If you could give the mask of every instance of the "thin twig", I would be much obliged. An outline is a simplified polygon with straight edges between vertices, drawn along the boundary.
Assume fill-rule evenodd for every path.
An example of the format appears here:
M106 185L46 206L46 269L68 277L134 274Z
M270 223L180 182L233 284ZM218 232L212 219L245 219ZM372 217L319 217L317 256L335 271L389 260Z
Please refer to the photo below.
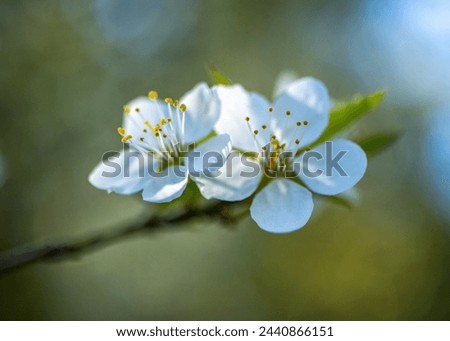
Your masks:
M208 217L217 217L225 222L229 222L229 218L223 213L233 204L221 202L206 208L192 208L177 216L166 218L157 216L149 218L145 222L136 223L114 230L110 229L92 236L73 242L66 242L50 245L35 247L12 249L0 255L0 276L1 276L11 271L19 269L27 265L40 261L58 260L66 257L71 256L100 248L119 240L124 237L132 235L136 233L145 231L152 232L160 231L164 227L176 228L181 227L183 223L187 222L195 218Z

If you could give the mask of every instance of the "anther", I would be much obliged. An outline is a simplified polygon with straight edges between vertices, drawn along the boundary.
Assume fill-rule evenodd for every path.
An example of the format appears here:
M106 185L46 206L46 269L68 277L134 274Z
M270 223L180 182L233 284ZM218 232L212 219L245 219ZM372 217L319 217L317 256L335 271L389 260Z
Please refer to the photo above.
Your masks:
M118 127L117 130L118 134L122 136L126 135L125 134L125 129L121 127Z
M143 129L143 132L146 133L147 133L147 129Z
M295 141L295 145L296 143L298 145L300 142L299 138L298 140L297 138Z
M303 123L304 125L308 125L309 122L305 120Z
M299 121L297 122L296 123L297 126L301 126L302 123Z
M250 121L250 117L246 116L248 117L245 117L245 119L248 123Z
M168 104L172 104L173 106L174 101L173 103L173 99L168 97L169 98L165 98L165 102Z
M143 123L153 131L154 129L152 125L151 125L149 121L146 121Z
M163 134L163 138L167 138L167 134Z
M270 106L268 109L269 112L272 112L273 110L272 106L271 108Z
M267 125L262 125L262 129L266 129L267 127Z
M158 98L158 94L157 91L152 90L152 92L151 90L148 94L148 98L152 100L156 100Z
M124 113L128 114L130 111L130 109L128 105L124 105L126 106L123 106L123 109Z
M139 108L135 108L136 113L137 112L140 112L140 109Z
M132 139L132 135L126 135L128 136L124 136L121 140L122 143L124 143L131 139Z
M182 112L185 112L187 108L185 104L181 104L180 107L179 107Z
M254 130L254 134L257 135L258 135L259 131L258 130Z
M143 142L144 142L144 137L140 137L140 141Z
M291 114L291 112L290 111L286 111L286 116L290 116Z

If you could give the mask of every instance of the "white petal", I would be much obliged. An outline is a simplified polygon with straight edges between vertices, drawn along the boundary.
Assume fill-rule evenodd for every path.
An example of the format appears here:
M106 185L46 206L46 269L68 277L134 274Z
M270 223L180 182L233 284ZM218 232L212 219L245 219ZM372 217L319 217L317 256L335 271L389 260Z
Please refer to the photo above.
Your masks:
M296 230L304 226L308 221L312 213L313 207L312 195L310 191L290 180L284 179L276 179L271 182L256 195L250 208L251 216L261 229L273 233L288 233Z
M149 162L153 162L156 166L157 161L148 154L144 154L132 149L123 151L117 156L108 158L108 160L104 162L100 162L91 173L89 176L89 182L94 186L101 189L126 195L132 194L141 191L149 177L148 168Z
M142 195L144 200L147 201L157 203L162 203L169 202L181 196L185 189L188 181L188 173L185 168L180 167L176 168L174 166L167 168L158 176L153 176L145 185Z
M277 97L279 95L292 83L298 79L298 75L295 71L288 69L287 70L283 70L277 77L274 88L274 93L273 97Z
M186 111L185 124L183 143L189 144L199 140L207 136L211 132L219 117L220 111L220 103L215 92L214 92L208 87L206 83L200 83L180 99L180 104L182 103L186 105L187 109Z
M269 114L268 109L270 105L266 99L257 93L248 93L240 84L230 86L218 86L215 88L219 97L221 105L220 117L214 129L220 134L230 134L233 146L243 151L251 151L260 152L261 147L270 142L269 128ZM253 131L258 130L258 135L256 135L256 139L259 143L255 143L255 136ZM246 117L251 118L247 125ZM261 127L264 125L268 126L265 130Z
M257 188L262 176L262 170L258 163L252 160L245 158L242 154L236 153L232 153L228 158L226 163L223 167L219 169L219 173L209 177L205 175L200 176L193 179L197 184L202 195L208 199L214 198L226 201L240 201L250 196Z
M337 139L333 141L321 144L300 156L298 160L301 164L299 177L311 190L317 193L327 195L334 195L345 191L353 187L363 176L367 167L367 159L364 151L356 144L350 141L342 139ZM343 155L340 159L336 158L335 163L341 168L333 167L332 159L340 154ZM313 175L316 171L322 173L319 176ZM306 162L308 155L312 157Z
M231 151L231 142L229 134L223 134L211 138L199 146L195 146L194 150L189 152L186 162L191 175L192 176L198 176L198 173L206 171L206 173L213 172L222 167Z
M128 141L135 145L139 148L155 150L159 150L159 141L155 138L150 129L145 123L147 121L153 126L160 122L161 118L168 118L167 104L159 100L151 100L145 97L139 97L128 103L129 113L124 113L123 126L127 135L131 135L132 139ZM139 139L144 138L143 142Z
M300 147L308 145L317 140L325 129L328 123L330 106L328 92L323 83L313 78L302 78L288 85L285 89L275 101L273 115L274 119L271 127L278 139L285 143L289 143L298 139L300 140ZM302 122L301 126L297 126L296 122ZM291 112L290 116L285 115L287 111ZM309 122L306 126L302 123L305 121Z

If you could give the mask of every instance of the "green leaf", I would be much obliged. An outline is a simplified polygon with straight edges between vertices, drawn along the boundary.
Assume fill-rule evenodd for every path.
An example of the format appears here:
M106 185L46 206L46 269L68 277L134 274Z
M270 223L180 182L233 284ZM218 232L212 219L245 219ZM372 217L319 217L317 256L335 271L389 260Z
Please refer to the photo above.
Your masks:
M379 133L364 138L356 141L366 153L367 156L370 157L375 155L381 152L389 147L400 137L400 133Z
M364 97L362 96L357 96L349 102L339 103L331 110L329 125L319 139L315 144L316 145L329 140L336 134L344 129L351 123L365 114L375 109L382 101L385 95L385 91L378 91Z
M212 80L215 85L231 85L232 81L221 71L215 66L211 64L207 66L207 70Z

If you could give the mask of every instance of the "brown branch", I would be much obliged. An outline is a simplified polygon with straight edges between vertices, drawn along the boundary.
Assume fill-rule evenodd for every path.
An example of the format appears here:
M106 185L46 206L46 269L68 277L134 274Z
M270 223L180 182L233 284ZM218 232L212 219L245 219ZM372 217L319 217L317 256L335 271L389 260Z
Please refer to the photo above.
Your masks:
M183 213L176 216L167 218L158 216L149 218L145 221L136 223L114 230L108 230L86 238L73 242L66 242L43 246L23 248L10 250L0 255L0 277L10 271L19 269L27 265L41 261L57 260L85 252L94 250L108 245L125 237L141 232L154 232L162 230L164 227L172 229L181 227L183 223L187 222L195 218L210 217L217 217L226 222L230 222L230 218L227 214L228 208L234 204L221 202L206 208L190 208Z

